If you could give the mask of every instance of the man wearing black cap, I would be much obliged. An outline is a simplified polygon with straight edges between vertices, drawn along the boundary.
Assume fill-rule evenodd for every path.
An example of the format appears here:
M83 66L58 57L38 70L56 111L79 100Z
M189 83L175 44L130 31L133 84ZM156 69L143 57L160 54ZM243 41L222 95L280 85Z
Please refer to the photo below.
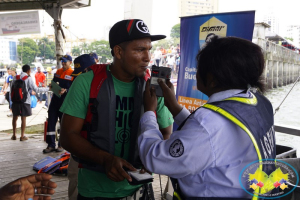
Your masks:
M55 132L56 125L58 118L61 120L62 114L59 110L66 96L67 92L71 85L74 78L70 75L73 73L73 69L71 68L72 58L70 55L65 55L60 59L62 63L62 68L58 69L54 75L53 81L58 84L61 88L60 96L56 96L55 94L52 96L48 111L48 118L47 133L46 138L47 148L43 149L43 153L49 153L53 151L55 151L59 152L63 151L62 147L60 145L60 141L58 141L58 147L56 150L55 138L56 130Z
M124 20L116 23L111 29L109 35L109 39L111 50L114 59L112 65L94 65L90 67L90 71L76 78L60 111L64 113L62 123L61 132L61 141L64 148L72 153L77 161L79 161L78 188L78 199L92 199L115 198L120 199L125 198L129 199L134 195L138 200L139 191L142 185L131 185L127 183L132 181L131 177L126 173L125 169L133 171L142 167L139 159L137 145L137 138L140 133L139 125L139 121L143 108L143 91L146 83L147 69L150 59L151 41L166 38L162 35L150 35L148 28L142 20L136 19L131 20ZM163 99L159 98L156 112L158 124L164 138L168 138L171 133L171 126L173 122L172 116L163 103Z

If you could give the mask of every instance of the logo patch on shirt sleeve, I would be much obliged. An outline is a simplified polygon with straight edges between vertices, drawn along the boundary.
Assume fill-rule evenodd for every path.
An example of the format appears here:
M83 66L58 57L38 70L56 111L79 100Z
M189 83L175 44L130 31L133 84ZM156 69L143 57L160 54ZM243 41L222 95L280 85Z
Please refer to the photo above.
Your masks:
M65 74L65 79L68 80L72 80L72 76L66 75Z
M169 152L172 157L180 157L184 152L184 148L183 144L180 139L177 139L170 145Z

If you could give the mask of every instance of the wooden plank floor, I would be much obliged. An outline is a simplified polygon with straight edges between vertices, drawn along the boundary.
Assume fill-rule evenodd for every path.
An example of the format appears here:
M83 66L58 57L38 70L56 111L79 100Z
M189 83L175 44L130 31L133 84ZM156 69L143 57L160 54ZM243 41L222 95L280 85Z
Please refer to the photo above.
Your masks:
M43 137L40 135L26 135L30 139L26 141L22 141L16 140L14 141L9 138L0 140L0 187L20 177L21 177L36 173L32 168L34 163L40 160L46 156L50 156L55 157L61 153L52 152L46 155L41 152L46 147L46 143L43 141ZM68 180L66 176L60 176L54 175L53 179L57 184L56 193L52 197L52 199L67 199ZM18 134L18 139L20 136Z
M20 134L17 135L18 139L14 141L10 139L11 134L4 133L0 133L0 187L18 178L36 173L32 168L33 164L45 157L50 156L55 157L62 153L53 152L48 154L43 154L42 151L47 145L43 140L43 136L36 134L32 135L28 134L29 140L25 141L19 141ZM60 176L54 175L53 179L57 184L58 186L55 193L52 197L52 199L57 199L62 200L67 199L68 181L67 176ZM161 199L161 191L160 187L159 176L155 173L154 178L153 186L155 197L155 199ZM162 189L163 193L166 185L167 180L167 176L161 176L162 180Z

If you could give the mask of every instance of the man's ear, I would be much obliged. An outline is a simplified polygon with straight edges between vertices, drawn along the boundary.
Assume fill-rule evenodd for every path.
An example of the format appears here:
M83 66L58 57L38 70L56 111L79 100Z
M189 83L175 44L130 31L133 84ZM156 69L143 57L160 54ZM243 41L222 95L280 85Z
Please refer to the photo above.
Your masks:
M114 55L117 59L121 59L123 54L123 50L120 46L116 45L115 45L113 49L114 53Z

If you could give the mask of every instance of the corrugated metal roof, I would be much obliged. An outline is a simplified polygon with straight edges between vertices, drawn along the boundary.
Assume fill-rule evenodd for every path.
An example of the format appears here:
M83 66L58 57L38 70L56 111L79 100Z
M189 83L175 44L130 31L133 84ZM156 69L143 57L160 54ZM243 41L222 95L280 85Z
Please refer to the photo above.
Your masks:
M91 1L92 0L0 0L0 12L9 11L15 11L34 10L38 10L50 8L54 6L59 6L63 8L64 9L77 9L83 7L89 6Z

